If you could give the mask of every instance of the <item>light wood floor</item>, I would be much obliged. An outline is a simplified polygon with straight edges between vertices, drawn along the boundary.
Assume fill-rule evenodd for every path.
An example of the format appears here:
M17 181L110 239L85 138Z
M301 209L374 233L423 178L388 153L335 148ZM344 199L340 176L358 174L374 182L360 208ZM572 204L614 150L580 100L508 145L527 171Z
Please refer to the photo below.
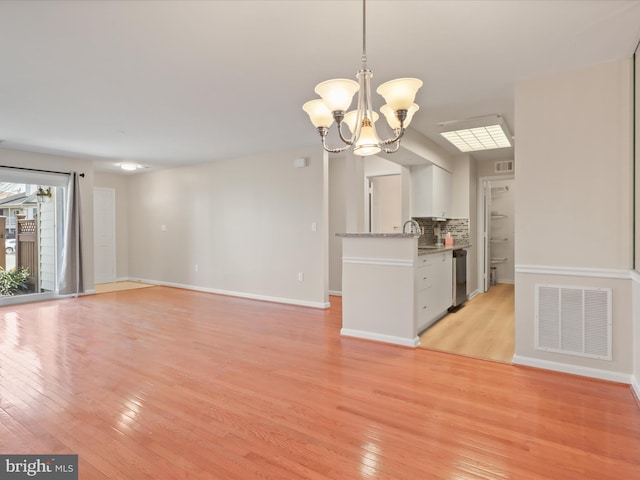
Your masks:
M421 347L480 358L511 363L515 350L514 327L514 284L498 284L491 287L486 293L477 295L457 311L449 314L420 335Z
M112 292L142 288L152 287L154 285L133 281L121 281L117 282L108 283L100 284L96 284L95 287L96 293L108 293Z
M0 308L0 453L78 453L81 480L195 479L350 480L500 479L537 480L635 479L640 471L640 410L628 386L431 351L340 337L341 317L340 298L332 298L332 309L324 310L275 304L158 286L149 288Z

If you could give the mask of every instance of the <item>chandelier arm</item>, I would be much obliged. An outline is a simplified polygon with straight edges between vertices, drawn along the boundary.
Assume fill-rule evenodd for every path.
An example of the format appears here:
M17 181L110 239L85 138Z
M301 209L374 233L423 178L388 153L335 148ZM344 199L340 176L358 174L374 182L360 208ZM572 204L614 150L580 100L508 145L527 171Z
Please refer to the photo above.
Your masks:
M322 145L324 150L330 153L340 153L345 151L352 146L351 145L347 145L341 148L331 148L327 146L326 141L326 137L329 130L327 127L318 127L317 129L321 137Z
M402 124L401 122L401 127L395 130L396 134L395 138L388 139L381 141L381 145L390 145L397 142L403 137L405 130Z
M337 130L340 138L347 146L348 147L353 145L354 143L354 137L353 135L351 139L347 139L343 136L342 129L342 122L337 124Z
M397 152L399 149L400 144L398 141L393 148L382 148L383 152L389 154Z

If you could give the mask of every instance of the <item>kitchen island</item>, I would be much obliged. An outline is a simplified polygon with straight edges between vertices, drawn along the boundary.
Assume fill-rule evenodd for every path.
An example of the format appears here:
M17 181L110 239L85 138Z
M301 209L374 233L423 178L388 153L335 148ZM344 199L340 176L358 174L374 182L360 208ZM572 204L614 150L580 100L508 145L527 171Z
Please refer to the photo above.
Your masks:
M362 338L413 347L419 345L418 333L445 315L450 304L452 283L451 250L463 247L418 248L418 234L394 234L347 233L337 235L343 238L342 300L343 312L341 335Z

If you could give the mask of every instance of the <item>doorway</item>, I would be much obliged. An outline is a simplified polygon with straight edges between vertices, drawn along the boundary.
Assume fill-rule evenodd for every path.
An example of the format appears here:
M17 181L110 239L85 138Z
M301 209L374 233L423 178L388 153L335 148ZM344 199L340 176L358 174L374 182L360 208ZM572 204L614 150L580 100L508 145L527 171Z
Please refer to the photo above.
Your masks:
M368 177L369 185L369 233L397 233L401 231L402 225L402 197L401 174L391 174L389 175L381 175Z
M57 176L31 172L0 170L0 234L2 250L0 254L0 261L2 281L0 283L0 304L10 304L55 297L58 293L58 277L61 257L64 219L63 210L65 189L62 185L63 181Z
M94 278L95 284L111 283L116 281L116 235L115 228L116 221L115 214L115 189L111 188L94 187L94 200L93 204L94 212L94 219L100 219L100 221L94 221Z
M495 176L479 178L477 205L478 205L478 294L466 302L460 310L451 313L420 335L421 347L488 360L511 363L515 350L514 253L514 176Z
M515 229L514 186L515 182L513 176L495 176L479 178L480 187L478 191L479 220L478 237L481 243L478 253L478 283L480 293L485 293L493 286L499 283L514 284L515 269L514 258L515 250L514 233Z

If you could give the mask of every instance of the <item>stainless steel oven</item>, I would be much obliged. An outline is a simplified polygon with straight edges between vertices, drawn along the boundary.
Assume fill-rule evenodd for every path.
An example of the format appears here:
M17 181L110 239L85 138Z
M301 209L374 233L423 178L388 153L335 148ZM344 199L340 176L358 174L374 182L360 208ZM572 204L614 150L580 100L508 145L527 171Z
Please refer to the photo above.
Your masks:
M452 305L451 309L455 308L464 303L467 299L467 274L466 270L467 256L467 251L463 249L453 250L453 286Z

